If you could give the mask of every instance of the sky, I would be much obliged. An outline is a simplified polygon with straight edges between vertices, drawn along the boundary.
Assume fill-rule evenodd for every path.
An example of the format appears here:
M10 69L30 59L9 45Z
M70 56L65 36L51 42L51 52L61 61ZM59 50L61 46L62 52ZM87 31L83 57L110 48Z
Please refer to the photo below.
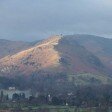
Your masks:
M13 40L31 41L38 40L49 37L49 36L57 34L93 34L107 37L111 38L112 36L112 0L0 0L0 38L4 39Z

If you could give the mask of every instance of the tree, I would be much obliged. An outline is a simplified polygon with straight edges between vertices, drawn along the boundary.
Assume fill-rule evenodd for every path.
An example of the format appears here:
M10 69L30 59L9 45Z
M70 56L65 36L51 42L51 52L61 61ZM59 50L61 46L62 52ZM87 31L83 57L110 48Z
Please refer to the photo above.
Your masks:
M0 94L1 101L3 101L4 95L3 91L1 91L1 96Z
M12 97L12 100L19 100L20 98L20 96L16 93L14 93Z
M6 96L6 99L8 102L9 98L8 93Z

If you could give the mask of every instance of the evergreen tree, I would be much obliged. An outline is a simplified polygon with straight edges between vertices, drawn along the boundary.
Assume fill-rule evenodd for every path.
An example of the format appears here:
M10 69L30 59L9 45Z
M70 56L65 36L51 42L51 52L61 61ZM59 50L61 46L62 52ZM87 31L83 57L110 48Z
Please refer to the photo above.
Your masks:
M1 91L1 96L0 94L1 101L3 101L4 95L3 91Z

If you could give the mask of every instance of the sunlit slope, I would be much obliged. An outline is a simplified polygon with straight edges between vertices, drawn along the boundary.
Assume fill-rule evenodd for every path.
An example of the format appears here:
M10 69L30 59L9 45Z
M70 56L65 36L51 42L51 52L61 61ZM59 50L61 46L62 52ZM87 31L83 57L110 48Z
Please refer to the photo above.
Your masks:
M0 60L0 66L1 74L9 74L18 75L20 73L27 75L31 74L32 72L41 70L43 69L55 67L59 65L59 61L60 57L59 54L54 48L55 45L59 43L58 42L60 38L61 37L55 37L51 38L47 40L43 41L39 44L34 46L34 47L31 48L20 52L11 56L9 56L5 57Z

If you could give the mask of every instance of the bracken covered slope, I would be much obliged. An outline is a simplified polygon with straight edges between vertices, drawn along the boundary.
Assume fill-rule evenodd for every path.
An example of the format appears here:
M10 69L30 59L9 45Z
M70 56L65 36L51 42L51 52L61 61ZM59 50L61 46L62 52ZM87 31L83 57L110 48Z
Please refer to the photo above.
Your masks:
M38 71L44 69L44 70L48 68L48 69L50 68L57 67L59 65L59 61L60 57L58 53L54 48L55 45L59 43L58 42L60 38L61 37L52 37L54 38L50 38L47 40L43 41L29 49L25 50L11 56L7 56L1 59L0 62L0 70L1 74L10 75L16 75L20 74L29 75L33 72Z

